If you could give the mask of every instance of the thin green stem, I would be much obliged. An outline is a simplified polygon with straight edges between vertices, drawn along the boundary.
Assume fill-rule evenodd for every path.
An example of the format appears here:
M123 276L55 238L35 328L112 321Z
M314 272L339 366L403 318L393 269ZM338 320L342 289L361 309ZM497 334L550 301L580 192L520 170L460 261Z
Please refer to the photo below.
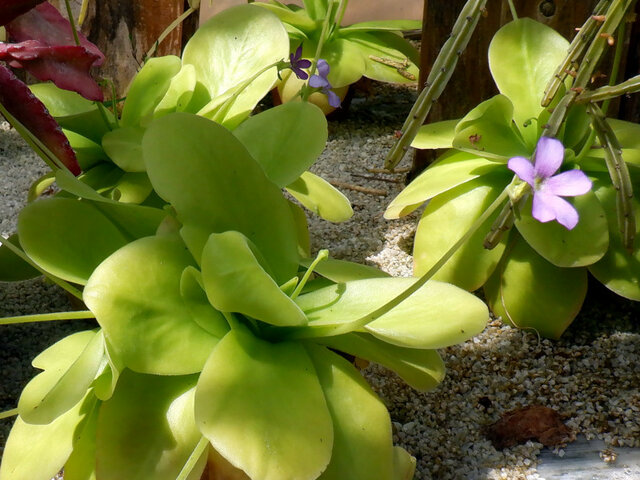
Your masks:
M67 10L68 18L70 24L74 39L76 45L80 47L80 42L76 27L75 22L73 15L73 14L69 0L65 0L66 10Z
M508 0L508 2L510 10L513 20L517 20L518 18L517 12L513 2L513 0Z
M288 335L284 334L286 338L312 338L320 336L333 336L345 334L362 328L373 321L392 310L426 284L439 270L458 250L487 220L495 211L509 196L509 188L507 187L501 193L491 204L475 221L469 229L435 264L422 276L417 279L413 284L384 305L364 316L352 322L328 327L311 328L307 327L293 328Z
M338 8L336 18L334 24L334 32L336 28L339 29L342 23L348 4L348 0L343 0L340 4Z
M592 90L582 92L576 99L576 103L588 103L606 101L627 94L640 92L640 75L638 75L616 85L605 86ZM605 105L604 103L602 107L604 109Z
M324 249L319 251L316 258L309 267L306 271L302 279L298 284L293 292L290 297L291 299L295 299L300 293L306 284L310 276L313 272L316 266L322 261L328 258L329 254L328 250Z
M314 56L314 61L313 61L309 71L309 78L314 75L317 69L317 63L320 58L324 44L328 36L329 26L332 20L335 20L335 13L331 11L327 13L324 19L322 28ZM301 92L301 99L306 102L311 92L311 88L306 83ZM344 1L345 0L341 0L340 4L338 10ZM329 5L331 10L333 3Z
M7 325L29 323L35 323L53 321L87 319L91 319L96 318L92 311L85 311L58 312L52 313L17 316L0 318L0 325Z
M39 271L53 282L82 301L82 293L77 289L67 282L51 274L40 267L19 248L6 238L0 236L0 244L3 244L16 255L29 264L34 268Z
M18 408L14 408L16 409L9 410L2 412L0 412L0 420L12 417L18 415Z
M189 476L202 456L209 445L209 441L203 436L197 444L178 475L175 480L186 480Z
M140 67L144 66L145 62L154 55L160 43L176 28L187 18L193 13L197 11L197 8L190 7L178 17L163 31L143 58L143 61Z

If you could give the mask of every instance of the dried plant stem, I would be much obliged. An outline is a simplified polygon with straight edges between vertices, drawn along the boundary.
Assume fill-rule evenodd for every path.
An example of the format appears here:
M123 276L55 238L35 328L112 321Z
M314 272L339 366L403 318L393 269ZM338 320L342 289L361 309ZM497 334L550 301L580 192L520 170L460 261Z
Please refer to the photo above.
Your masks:
M637 75L617 85L601 87L591 91L585 91L578 95L575 101L577 103L599 102L605 100L609 100L620 96L626 94L640 92L640 75Z
M384 168L391 171L402 159L408 150L419 129L424 122L434 102L439 98L452 75L460 56L466 47L486 4L486 0L468 0L454 24L451 35L442 48L435 61L425 84L425 88L421 92L401 130L402 135L393 146L386 158Z
M588 18L570 45L568 51L567 55L564 60L557 68L553 76L545 89L543 98L541 104L545 107L549 105L566 78L573 64L578 60L589 43L593 38L600 23L593 17L598 17L605 13L612 0L601 0L595 8L592 16Z
M367 194L379 196L387 196L388 192L386 190L369 188L357 185L354 185L343 182L335 181L328 182L335 187L347 189Z
M602 111L594 104L588 104L587 109L592 118L592 124L597 135L604 148L604 157L613 186L616 191L616 209L619 229L621 233L623 244L627 251L632 252L636 232L635 213L633 202L633 189L628 168L622 157L622 150L616 136L607 121Z

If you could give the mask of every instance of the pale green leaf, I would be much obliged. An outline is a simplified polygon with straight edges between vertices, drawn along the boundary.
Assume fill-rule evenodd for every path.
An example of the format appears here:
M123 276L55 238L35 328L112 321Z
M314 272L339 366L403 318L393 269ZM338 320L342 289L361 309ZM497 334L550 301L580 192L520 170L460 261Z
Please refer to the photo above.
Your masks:
M265 480L315 480L330 462L334 436L331 416L313 365L302 345L288 342L274 343L261 340L244 330L232 330L215 347L198 381L195 399L195 417L199 428L215 449L233 465L245 471L250 478Z
M457 186L496 170L505 168L500 164L469 153L450 150L435 163L430 166L410 183L391 203L387 208L384 214L385 218L389 219L398 218L406 215L418 208L421 204L430 199Z
M609 234L606 215L598 199L592 191L584 195L564 198L575 207L579 214L579 221L575 228L569 230L555 221L542 223L532 217L531 210L532 200L528 200L517 219L515 224L522 236L536 252L553 264L559 267L579 267L593 264L603 257L609 247Z
M198 376L158 376L138 374L130 371L124 371L113 397L102 405L98 422L97 441L97 477L101 480L164 480L175 479L190 456L201 436L194 419L194 387ZM202 472L203 465L198 465L199 469L194 478L199 478Z
M269 268L262 256L245 236L235 230L217 234L212 234L204 247L201 264L203 284L210 302L217 309L226 312L237 312L276 326L294 326L307 324L306 317L296 304L282 291L269 273Z
M34 367L45 370L29 382L22 391L18 405L19 414L24 421L33 424L48 424L78 403L86 394L89 387L93 381L104 358L103 336L101 332L89 331L83 331L71 335L62 339L36 357L32 363Z
M385 480L393 480L393 452L391 422L386 407L375 394L358 371L343 358L325 348L309 344L306 348L315 368L333 421L334 440L331 461L324 472L317 479L322 480L368 479Z
M189 64L184 64L180 70L172 79L167 91L162 99L155 108L154 113L154 117L158 117L176 111L185 111L188 107L193 96L197 81L195 67Z
M137 125L127 127L123 127L106 133L102 139L102 147L111 160L119 167L126 172L145 172L145 167L142 156L142 149L141 144L145 129Z
M518 235L512 234L506 254L501 263L484 287L485 296L490 307L496 316L501 316L503 321L524 329L532 329L544 337L557 339L572 322L580 310L587 291L587 268L562 268L554 266L539 255Z
M465 235L476 220L498 196L509 182L509 176L492 174L466 183L437 196L429 202L419 222L414 242L414 275L419 276L424 274L461 238ZM496 267L504 251L508 235L504 235L500 242L491 251L484 248L483 241L498 213L499 208L456 252L437 272L433 278L440 281L448 282L470 291L476 290L484 284Z
M565 58L569 44L567 40L550 27L529 18L520 18L505 25L494 35L489 48L489 64L492 75L501 93L507 96L513 104L515 121L530 148L535 147L538 126L533 122L527 127L523 126L528 120L537 118L543 108L541 104L544 91L556 68Z
M306 170L297 180L286 186L286 190L305 207L326 220L333 222L342 222L348 220L354 213L348 198L324 179Z
M114 354L121 359L124 365L137 372L161 375L178 375L199 372L218 339L199 326L192 317L180 292L180 281L183 270L194 262L187 249L177 236L169 235L142 238L125 246L106 259L94 272L88 282L83 294L84 302L95 315L113 349Z
M269 179L281 188L293 182L313 164L325 148L328 134L326 118L319 108L309 102L289 102L250 117L232 132L242 143L257 162L261 165Z
M455 135L455 127L461 119L448 120L431 123L424 125L420 128L411 145L413 147L419 149L435 149L452 148Z
M172 55L157 57L148 59L141 70L137 73L132 82L127 93L127 97L124 103L120 123L120 127L146 126L153 118L154 111L167 92L173 77L181 70L181 62L179 57Z
M287 201L277 186L268 180L259 164L255 162L238 139L225 128L201 117L183 113L173 113L156 120L149 127L143 141L143 153L149 176L157 194L171 204L177 212L178 220L184 225L182 233L196 261L200 260L202 249L210 234L233 230L243 233L254 243L267 260L274 272L277 284L284 283L294 276L297 270L297 239L295 223ZM174 136L176 131L182 132L179 137Z

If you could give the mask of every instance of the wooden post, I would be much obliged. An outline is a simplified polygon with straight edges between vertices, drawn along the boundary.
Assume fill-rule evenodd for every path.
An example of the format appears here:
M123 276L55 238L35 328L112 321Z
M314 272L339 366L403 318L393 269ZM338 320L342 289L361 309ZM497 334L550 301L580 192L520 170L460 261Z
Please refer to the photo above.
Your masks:
M470 42L460 59L452 78L443 93L438 103L434 104L427 119L428 123L444 120L460 118L477 104L495 95L497 91L489 71L487 52L492 37L501 26L512 20L507 1L488 1L486 14L481 18ZM566 38L570 40L576 35L575 27L580 27L592 12L598 0L513 0L519 17L529 17L546 24L560 32ZM440 48L448 36L455 21L466 0L450 0L446 2L440 2L424 0L422 49L421 47L421 70L420 85L422 86L437 55ZM409 181L422 170L434 157L432 152L417 151Z
M125 94L130 81L140 67L145 55L160 35L184 10L184 0L97 0L91 2L87 16L82 29L86 36L101 49L106 56L106 60L99 72L100 76L111 79L114 83L119 96ZM180 54L182 43L182 27L178 26L159 46L157 55Z

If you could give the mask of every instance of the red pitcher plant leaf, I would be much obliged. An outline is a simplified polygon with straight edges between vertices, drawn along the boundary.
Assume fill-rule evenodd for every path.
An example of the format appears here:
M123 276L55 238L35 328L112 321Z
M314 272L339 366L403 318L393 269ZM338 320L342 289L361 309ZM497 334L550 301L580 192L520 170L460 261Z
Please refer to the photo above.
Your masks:
M0 6L0 25L4 25L10 22L19 16L27 12L40 3L41 3L45 0L4 0Z
M43 103L34 96L26 85L17 78L10 69L0 65L0 102L12 116L21 123L47 147L74 175L78 175L81 171L74 152L60 127L47 110Z

